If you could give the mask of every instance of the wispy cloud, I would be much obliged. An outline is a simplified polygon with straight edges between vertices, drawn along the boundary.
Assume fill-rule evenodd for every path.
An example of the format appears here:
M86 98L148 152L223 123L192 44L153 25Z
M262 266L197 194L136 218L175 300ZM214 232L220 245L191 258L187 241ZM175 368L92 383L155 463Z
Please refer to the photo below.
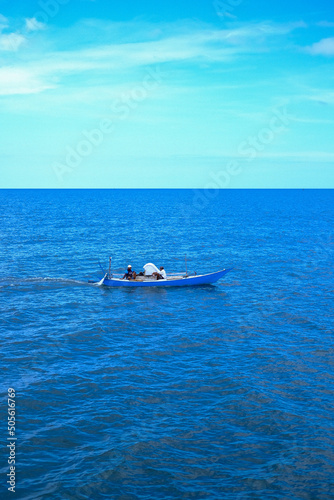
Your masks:
M27 32L31 32L36 31L45 30L47 26L44 23L40 22L35 18L26 18L25 21L25 28Z
M19 49L19 47L23 45L25 41L25 37L21 33L9 30L9 33L4 33L4 30L8 30L10 24L8 19L4 16L0 14L0 51L15 51Z
M325 87L317 86L319 87L315 87L304 85L306 86L298 86L299 92L294 97L294 102L307 103L313 102L325 106L334 104L334 91Z
M326 38L321 40L306 48L306 51L311 54L314 55L330 56L334 56L334 37L330 37L332 38Z
M192 22L177 23L167 26L144 23L145 31L141 22L127 23L128 40L123 36L123 41L111 40L107 43L92 43L91 32L87 38L85 47L85 28L94 26L95 20L85 21L74 27L71 36L73 41L76 29L82 46L76 50L59 48L63 44L58 33L57 42L47 39L49 48L50 43L56 45L55 49L41 50L35 45L29 46L26 52L16 64L11 60L9 66L4 66L0 74L0 94L29 93L41 92L61 84L63 79L70 76L78 78L82 75L98 71L99 77L102 81L104 76L110 77L121 71L130 71L156 64L197 64L203 62L210 64L221 64L228 63L245 54L266 52L270 49L274 50L275 40L300 27L304 27L303 23L276 24L268 22L243 25L239 23L232 29L219 29L203 24ZM11 34L0 37L0 48L13 47L16 43L16 50L27 40L23 34ZM42 23L38 23L35 18L25 19L26 31L42 31L45 27ZM119 31L120 23L104 23L105 38L111 38L112 34ZM46 32L40 36L51 36ZM4 17L3 24L8 23ZM101 25L101 21L96 22Z
M334 22L328 21L321 21L317 23L317 27L318 26L326 28L333 28L334 26Z
M22 26L21 29L11 29L10 22L7 18L0 14L0 52L16 52L25 45L28 39L27 35L34 31L39 31L45 29L45 25L34 18L27 18L21 22Z
M327 162L333 162L334 158L334 153L326 151L306 151L294 152L284 151L286 152L264 153L260 152L259 157L264 158L272 159L277 158L275 159L283 158L300 161L307 161L309 160Z
M291 117L291 121L294 122L302 123L317 124L334 124L334 120L328 119L319 119L313 118L295 117Z
M51 83L47 83L34 71L30 71L29 69L17 68L8 68L0 68L0 95L30 94L38 93L54 87Z
M25 43L26 39L22 34L16 33L10 33L8 34L1 34L0 37L0 51L16 51Z

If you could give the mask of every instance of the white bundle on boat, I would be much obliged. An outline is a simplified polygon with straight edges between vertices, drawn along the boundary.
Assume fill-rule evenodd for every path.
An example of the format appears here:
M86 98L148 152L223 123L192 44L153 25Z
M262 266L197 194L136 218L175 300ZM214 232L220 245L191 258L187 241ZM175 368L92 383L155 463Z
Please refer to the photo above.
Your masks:
M144 269L145 271L144 275L147 276L152 276L154 272L155 273L160 273L159 269L152 263L147 263L149 264L144 265Z

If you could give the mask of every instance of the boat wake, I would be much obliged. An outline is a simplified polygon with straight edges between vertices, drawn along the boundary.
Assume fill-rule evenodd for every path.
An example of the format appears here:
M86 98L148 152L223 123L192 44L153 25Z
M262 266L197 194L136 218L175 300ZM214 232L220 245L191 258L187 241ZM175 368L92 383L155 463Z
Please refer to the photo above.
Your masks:
M42 277L20 278L11 276L9 277L0 278L0 288L15 287L15 288L19 287L23 288L32 286L56 288L60 286L91 286L94 284L89 282L74 279L66 278Z

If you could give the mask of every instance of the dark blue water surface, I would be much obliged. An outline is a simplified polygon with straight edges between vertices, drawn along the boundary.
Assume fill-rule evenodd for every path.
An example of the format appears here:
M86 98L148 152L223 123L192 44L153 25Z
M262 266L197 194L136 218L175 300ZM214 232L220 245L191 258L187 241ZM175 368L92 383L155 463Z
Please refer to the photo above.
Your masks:
M7 191L0 191L0 274L2 419L1 498L38 499L154 499L311 499L334 499L334 389L333 306L334 206L333 191L239 191L203 192L168 190ZM233 265L235 269L214 287L112 289L88 284L89 279L100 278L98 259L106 266L111 254L113 271L123 272L129 263L138 272L147 261L164 266L167 272L184 271L186 253L189 272L213 272ZM16 494L7 492L7 387L16 389L17 431Z

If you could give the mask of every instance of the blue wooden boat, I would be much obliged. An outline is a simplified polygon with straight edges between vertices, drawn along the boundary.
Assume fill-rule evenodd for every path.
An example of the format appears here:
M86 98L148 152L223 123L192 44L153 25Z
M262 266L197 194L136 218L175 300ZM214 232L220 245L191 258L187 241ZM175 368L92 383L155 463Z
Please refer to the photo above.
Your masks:
M187 276L189 275L179 276L169 276L165 279L156 279L155 277L137 276L135 280L131 280L118 278L105 274L104 278L99 282L93 283L97 285L103 285L111 287L158 287L175 286L173 287L183 286L206 285L215 283L228 273L232 268L208 274Z

